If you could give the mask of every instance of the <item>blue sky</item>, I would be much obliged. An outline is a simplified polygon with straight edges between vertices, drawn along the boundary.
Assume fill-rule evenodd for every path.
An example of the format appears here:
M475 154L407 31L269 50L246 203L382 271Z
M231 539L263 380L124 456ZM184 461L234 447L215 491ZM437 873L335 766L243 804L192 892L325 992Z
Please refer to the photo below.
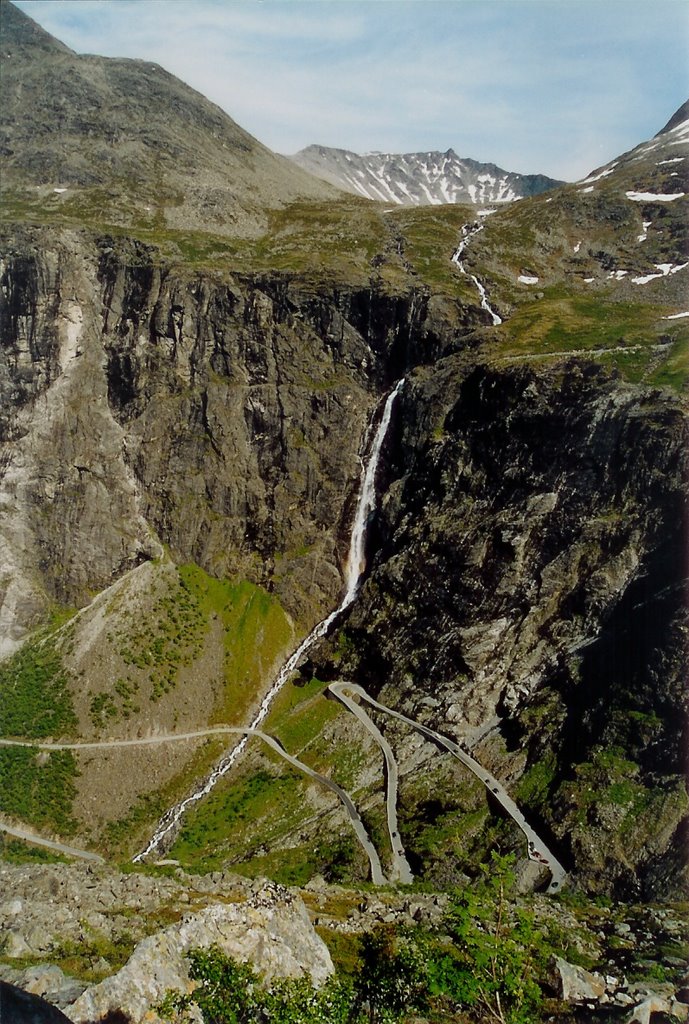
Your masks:
M654 134L689 95L689 4L682 0L287 0L16 0L18 6L75 51L140 58L157 62L212 99L253 135L278 152L292 153L312 142L364 152L372 149L395 152L453 148L461 156L494 162L507 169L574 180Z

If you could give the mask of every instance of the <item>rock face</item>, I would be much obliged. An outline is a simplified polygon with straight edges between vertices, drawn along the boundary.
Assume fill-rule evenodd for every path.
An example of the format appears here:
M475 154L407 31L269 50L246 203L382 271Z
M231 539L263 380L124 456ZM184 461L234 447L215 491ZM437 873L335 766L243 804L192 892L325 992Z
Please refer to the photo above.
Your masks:
M384 496L372 572L340 638L333 639L330 650L344 652L330 669L326 657L314 659L317 676L346 675L411 714L468 740L497 725L506 745L501 772L524 774L521 792L568 861L591 882L596 876L623 889L641 882L660 895L676 865L686 804L679 767L684 740L684 718L670 710L683 707L683 529L686 423L677 400L628 386L577 360L552 372L478 366L466 374L452 357L411 382L401 396L397 431L390 456L392 479ZM519 748L528 752L526 764L514 759Z
M185 916L180 923L142 941L119 973L86 991L67 1010L69 1018L77 1024L103 1019L110 1011L121 1011L134 1023L158 1020L153 1010L169 990L185 992L191 988L185 956L190 949L216 946L234 959L249 963L265 978L309 976L315 986L322 983L334 969L326 946L313 929L302 902L273 885L241 905L214 905L198 913Z
M162 541L178 561L195 561L214 574L269 582L289 612L308 623L333 601L341 585L338 558L358 480L357 454L378 389L412 343L434 345L433 328L423 329L428 310L412 296L371 296L342 291L319 294L286 279L255 279L171 271L144 246L103 239L96 243L73 231L51 236L35 231L6 239L7 257L0 270L0 300L3 327L0 342L1 439L3 446L2 503L13 514L3 518L0 617L4 652L39 618L50 600L77 604L142 560L160 554Z
M524 175L506 171L493 164L458 157L454 151L398 154L370 153L362 154L312 144L290 158L307 171L347 191L376 201L391 202L401 205L433 205L449 203L466 203L477 205L509 203L527 196L537 195L562 183L542 175Z

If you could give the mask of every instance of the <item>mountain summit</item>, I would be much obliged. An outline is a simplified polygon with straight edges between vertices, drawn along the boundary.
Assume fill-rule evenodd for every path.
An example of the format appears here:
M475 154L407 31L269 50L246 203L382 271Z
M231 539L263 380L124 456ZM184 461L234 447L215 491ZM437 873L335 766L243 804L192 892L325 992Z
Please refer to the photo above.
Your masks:
M405 205L434 205L451 203L490 204L511 202L524 197L536 195L563 183L542 175L523 175L505 170L492 163L483 163L467 158L460 158L451 148L444 152L435 151L400 154L374 152L361 155L347 150L311 145L293 155L292 160L307 171L347 191L375 200Z
M0 152L4 158L3 191L27 200L54 193L57 203L73 205L75 216L101 211L111 222L211 230L234 235L255 234L265 226L266 210L279 208L297 199L322 199L335 194L332 188L306 174L290 161L273 153L240 127L225 112L158 65L146 61L78 55L53 38L7 0L0 2L0 35L3 47L2 112L0 116Z

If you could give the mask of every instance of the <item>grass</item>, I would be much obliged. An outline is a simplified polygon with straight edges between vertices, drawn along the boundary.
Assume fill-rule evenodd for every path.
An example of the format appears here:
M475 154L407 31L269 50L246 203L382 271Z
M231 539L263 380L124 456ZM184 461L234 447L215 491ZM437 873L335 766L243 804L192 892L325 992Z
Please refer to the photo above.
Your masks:
M466 223L475 220L476 211L469 207L461 205L402 207L387 214L386 221L401 249L404 258L412 271L425 284L434 290L463 298L471 303L475 301L476 291L471 282L458 271L451 259L459 244L461 228Z
M211 716L211 723L244 724L257 695L266 690L270 674L294 642L294 629L290 620L278 601L264 589L246 581L239 583L212 578L195 565L185 565L178 570L181 584L205 621L216 615L224 628L224 698Z
M235 870L247 873L246 865L253 858L267 856L265 850L276 845L298 823L304 803L306 782L296 770L286 769L281 774L264 768L231 781L223 779L204 800L187 813L182 829L171 851L171 856L192 870L210 871L230 863ZM280 851L280 858L289 856L287 852Z
M555 754L551 751L547 751L543 758L530 766L521 777L515 789L514 797L519 805L539 807L548 799L557 771L557 760Z
M548 353L586 348L608 348L619 345L644 344L656 333L658 308L647 304L607 302L600 295L592 296L571 294L563 285L554 285L544 290L542 299L525 304L515 311L505 323L502 332L503 339L498 347L502 354L518 354L523 351Z
M324 692L327 684L315 678L304 685L298 685L292 681L287 682L275 699L263 727L264 731L278 738L287 751L297 756L317 738L325 726L340 714L341 708L337 703L326 698Z
M150 682L150 700L157 701L177 685L180 669L193 663L202 652L208 623L195 596L191 594L180 574L177 581L155 600L150 613L142 622L135 612L125 612L111 640L128 671ZM94 724L101 724L104 718L120 715L127 718L141 709L133 700L138 691L138 684L129 673L125 678L118 678L111 692L96 695L91 703L91 714Z
M593 359L634 383L645 382L678 390L685 386L689 372L689 326L681 323L670 325L661 319L659 307L647 303L615 301L608 294L582 295L568 291L564 285L559 284L543 289L543 298L520 305L495 333L492 354L500 359L539 358L546 359L570 353L590 353Z
M105 826L101 846L109 858L128 858L150 838L152 827L167 809L174 805L190 792L195 782L202 778L219 759L227 746L227 737L209 737L181 772L155 791L141 794L135 801L128 812L120 818L110 822Z

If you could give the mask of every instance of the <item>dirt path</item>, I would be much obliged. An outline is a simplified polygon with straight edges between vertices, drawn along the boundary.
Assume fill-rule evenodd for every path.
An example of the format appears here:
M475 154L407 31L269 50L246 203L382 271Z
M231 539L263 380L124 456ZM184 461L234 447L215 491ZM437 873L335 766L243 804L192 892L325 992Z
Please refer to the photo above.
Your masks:
M0 821L0 831L14 837L55 851L69 856L99 863L105 863L104 858L92 852L69 846L40 836L31 831L12 826Z

